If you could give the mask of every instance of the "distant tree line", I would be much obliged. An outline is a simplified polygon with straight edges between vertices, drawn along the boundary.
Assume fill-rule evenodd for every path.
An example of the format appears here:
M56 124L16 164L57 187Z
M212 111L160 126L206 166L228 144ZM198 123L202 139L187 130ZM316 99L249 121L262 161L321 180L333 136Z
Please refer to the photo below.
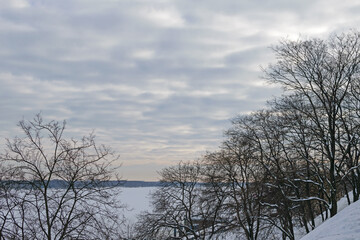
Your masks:
M277 61L264 69L266 80L284 87L284 94L268 103L267 108L233 119L231 128L227 131L218 151L208 153L196 162L182 162L177 165L162 170L160 174L163 184L152 196L153 210L140 216L138 226L139 238L167 239L170 235L185 239L214 239L232 233L249 240L262 239L295 239L295 228L308 232L315 228L315 217L320 215L323 221L337 214L337 201L345 194L350 205L351 199L358 201L360 192L360 48L360 33L355 31L345 33L332 35L328 39L286 40L273 48Z

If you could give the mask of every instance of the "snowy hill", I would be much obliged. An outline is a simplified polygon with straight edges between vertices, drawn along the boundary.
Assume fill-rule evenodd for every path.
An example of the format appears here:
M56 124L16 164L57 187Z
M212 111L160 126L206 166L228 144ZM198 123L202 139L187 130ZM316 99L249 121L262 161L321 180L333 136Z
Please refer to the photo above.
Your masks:
M360 201L356 201L358 202L353 203L345 208L332 218L327 220L308 234L300 240L360 240Z

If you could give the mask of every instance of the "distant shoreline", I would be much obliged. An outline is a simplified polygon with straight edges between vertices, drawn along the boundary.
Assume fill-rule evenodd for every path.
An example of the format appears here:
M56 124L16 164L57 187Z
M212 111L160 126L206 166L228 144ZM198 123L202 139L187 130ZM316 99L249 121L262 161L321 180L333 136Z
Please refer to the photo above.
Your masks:
M162 185L162 183L158 181L136 181L118 180L120 181L115 180L111 180L109 181L104 181L100 183L96 184L97 186L110 187L125 187L129 188L146 187L158 187ZM36 184L36 181L29 183L30 182L20 181L15 181L7 180L5 181L0 181L0 183L5 184L11 187L12 183L15 186L22 188L26 188L30 186L29 184ZM69 185L65 182L67 181L55 179L50 181L49 188L65 188ZM77 181L74 186L82 186L87 184L86 181Z

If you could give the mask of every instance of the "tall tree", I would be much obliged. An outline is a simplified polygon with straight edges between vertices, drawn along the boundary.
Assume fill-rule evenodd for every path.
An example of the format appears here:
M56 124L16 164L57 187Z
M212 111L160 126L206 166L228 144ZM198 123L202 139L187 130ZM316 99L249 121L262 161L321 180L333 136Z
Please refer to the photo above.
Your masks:
M326 41L318 39L303 40L295 41L284 41L279 45L274 48L278 61L275 64L271 65L265 70L266 78L275 83L281 84L286 89L295 94L300 94L308 107L301 109L296 109L303 113L314 125L313 134L316 135L321 142L328 166L328 171L330 182L330 212L333 217L337 212L337 195L338 191L337 184L337 173L341 172L343 166L342 161L347 157L339 151L341 142L337 138L342 135L347 123L342 121L344 110L349 98L354 98L350 91L354 82L359 81L360 51L360 34L356 32L352 32L347 34L334 35Z

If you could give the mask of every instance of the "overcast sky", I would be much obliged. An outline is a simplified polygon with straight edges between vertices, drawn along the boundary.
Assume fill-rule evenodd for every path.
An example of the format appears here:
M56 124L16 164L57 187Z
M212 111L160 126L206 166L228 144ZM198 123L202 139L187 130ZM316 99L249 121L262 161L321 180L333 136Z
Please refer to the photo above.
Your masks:
M208 150L216 150L223 138L223 131L230 126L229 119L264 107L267 100L281 94L281 89L262 80L260 66L265 67L275 59L270 47L276 45L282 38L292 39L317 37L326 38L330 33L346 31L360 25L360 4L350 0L304 0L300 1L280 0L142 0L0 0L0 144L4 147L4 138L19 135L16 124L19 120L32 118L40 110L46 120L67 120L68 136L79 137L95 130L98 143L103 143L113 148L121 156L120 161L123 165L120 172L126 180L158 180L157 171L166 166L175 164L179 161L197 159Z

